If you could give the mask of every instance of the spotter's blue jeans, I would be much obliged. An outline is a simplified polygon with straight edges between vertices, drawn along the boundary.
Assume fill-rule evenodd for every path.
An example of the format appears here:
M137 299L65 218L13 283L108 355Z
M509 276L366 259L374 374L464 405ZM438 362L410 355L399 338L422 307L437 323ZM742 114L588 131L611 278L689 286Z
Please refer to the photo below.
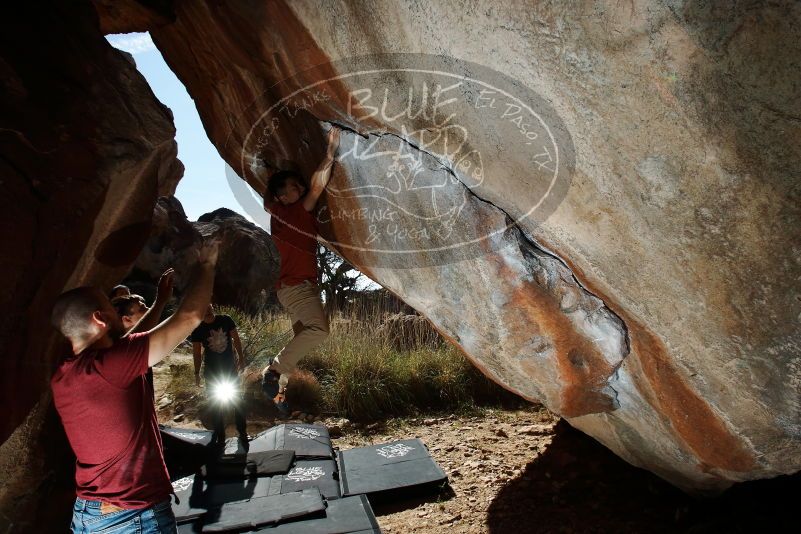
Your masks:
M74 505L71 529L74 534L92 534L96 533L109 534L172 534L177 532L176 522L169 499L148 508L132 510L127 509L101 514L101 502L77 498Z

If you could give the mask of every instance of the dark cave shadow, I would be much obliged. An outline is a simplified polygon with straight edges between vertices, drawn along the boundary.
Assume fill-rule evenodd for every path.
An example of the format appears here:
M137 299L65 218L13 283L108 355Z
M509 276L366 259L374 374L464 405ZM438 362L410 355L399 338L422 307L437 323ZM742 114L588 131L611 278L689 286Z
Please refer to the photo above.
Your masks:
M535 532L539 533L676 532L691 534L714 533L801 532L801 474L735 485L717 498L694 499L649 472L630 465L588 436L574 429L563 420L556 425L552 443L534 460L527 465L523 473L504 486L489 507L487 523L489 533L496 534Z
M437 486L433 485L429 485L422 489L418 489L418 495L410 495L409 492L384 492L384 494L373 495L369 496L369 500L374 513L377 517L397 513L405 510L412 509L427 503L434 503L449 500L457 495L447 482Z

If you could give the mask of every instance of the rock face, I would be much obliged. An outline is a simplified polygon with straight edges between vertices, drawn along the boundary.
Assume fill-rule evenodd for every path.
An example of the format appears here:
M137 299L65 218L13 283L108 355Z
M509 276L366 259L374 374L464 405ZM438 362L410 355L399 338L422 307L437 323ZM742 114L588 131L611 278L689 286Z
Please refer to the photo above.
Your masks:
M307 174L316 166L322 151L322 120L347 127L325 206L318 215L325 237L350 261L420 311L492 378L531 399L538 399L632 463L647 468L691 492L716 491L738 481L797 471L801 465L801 399L799 182L801 128L797 28L801 7L792 1L722 8L691 2L600 3L563 9L552 5L518 7L496 3L347 2L331 4L292 2L175 3L173 22L150 28L154 41L195 100L209 136L232 167L259 191L269 173L292 162Z
M89 283L109 289L128 270L148 236L153 206L158 196L172 194L184 168L176 158L175 132L170 111L158 102L129 57L112 48L103 37L91 4L72 3L68 6L11 5L0 21L0 77L3 87L0 96L0 234L3 320L0 335L2 345L0 401L3 411L0 432L0 531L45 531L32 523L69 524L69 485L61 495L59 481L69 480L72 461L60 425L50 410L49 380L55 359L66 349L61 338L48 324L53 299L64 290Z
M201 240L199 232L187 218L183 208L177 197L159 197L154 207L150 236L136 259L131 272L122 282L134 288L137 282L143 282L152 289L153 295L143 295L150 298L155 297L155 287L160 276L169 266L175 269L174 281L177 292L182 291L188 282Z
M182 291L188 282L188 276L196 259L196 253L203 237L216 236L222 240L215 281L213 302L222 305L233 305L245 310L256 311L264 307L268 302L278 275L280 263L279 255L268 233L238 214L224 208L202 215L197 222L189 222L179 201L174 197L161 197L154 208L152 233L136 261L129 279L140 281L144 278L154 285L166 268L173 267L176 271L175 281L177 290Z
M3 306L2 420L0 521L46 519L24 496L46 497L58 441L47 424L47 379L60 346L46 321L53 298L65 288L90 283L108 286L127 271L147 238L156 197L170 194L180 173L169 113L154 97L127 57L107 46L99 31L150 30L154 41L193 97L211 140L231 166L259 191L271 171L291 165L309 174L323 155L322 120L347 127L327 197L318 215L324 236L345 258L420 311L493 379L531 399L538 399L635 465L643 466L691 492L717 491L736 481L796 472L801 466L801 262L799 68L801 5L790 0L717 7L714 2L599 2L569 7L480 2L108 2L97 0L99 19L89 6L14 8L0 22L2 97Z
M203 215L193 225L203 237L215 235L222 240L215 281L213 301L218 304L227 305L234 305L246 310L257 311L263 308L270 301L275 302L274 289L280 265L280 256L269 234L237 213L222 208Z

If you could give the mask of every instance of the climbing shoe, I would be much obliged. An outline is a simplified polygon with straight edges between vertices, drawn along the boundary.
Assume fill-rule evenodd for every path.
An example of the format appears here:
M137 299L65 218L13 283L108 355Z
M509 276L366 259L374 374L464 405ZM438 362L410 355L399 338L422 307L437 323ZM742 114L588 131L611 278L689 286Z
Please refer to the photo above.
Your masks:
M274 371L270 370L263 374L261 386L268 398L274 399L278 395L280 387L279 386L279 382L280 374Z
M273 399L273 401L279 414L282 419L287 419L290 415L291 411L288 403L286 400L285 391L281 390Z

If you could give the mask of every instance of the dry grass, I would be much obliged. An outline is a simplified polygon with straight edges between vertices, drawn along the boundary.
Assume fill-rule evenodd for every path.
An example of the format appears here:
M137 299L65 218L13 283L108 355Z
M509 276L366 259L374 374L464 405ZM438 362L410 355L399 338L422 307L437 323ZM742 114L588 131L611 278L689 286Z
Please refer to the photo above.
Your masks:
M338 314L330 319L331 334L325 342L302 360L288 387L287 396L292 408L311 413L336 413L355 420L366 421L397 415L463 410L482 405L517 407L523 402L487 379L468 362L461 352L446 342L431 345L432 331L428 328L413 327L407 334L421 339L407 339L405 345L416 349L400 349L396 340L380 326L389 313L372 304L369 309L351 308L346 315ZM248 362L250 379L246 381L246 400L249 404L266 402L258 388L257 374L293 335L289 318L284 314L268 313L249 315L232 308L222 308L217 312L231 315L237 325ZM174 397L182 396L180 390L195 385L176 376L169 388ZM259 412L264 407L252 406Z

